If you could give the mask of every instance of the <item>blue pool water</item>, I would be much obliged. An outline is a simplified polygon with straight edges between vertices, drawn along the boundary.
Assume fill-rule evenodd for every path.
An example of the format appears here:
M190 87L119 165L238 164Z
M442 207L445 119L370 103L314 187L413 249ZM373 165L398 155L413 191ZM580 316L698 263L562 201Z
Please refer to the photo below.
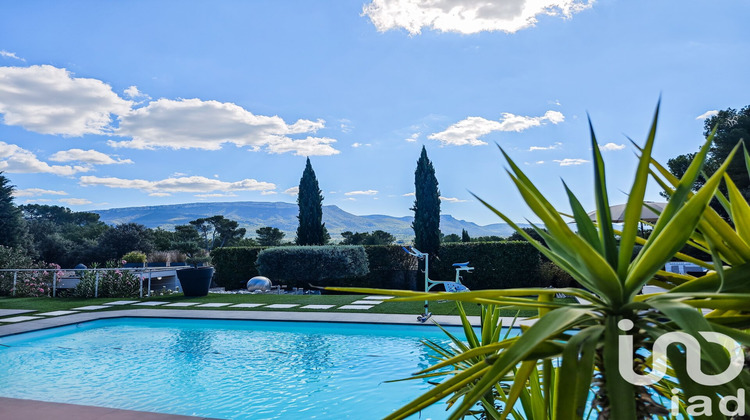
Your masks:
M421 380L387 383L383 381L408 377L412 373L433 364L432 353L419 341L426 338L449 346L449 341L439 329L427 326L309 323L125 318L99 321L0 338L0 396L167 413L231 419L333 419L346 418L369 419L381 418L410 401L432 386ZM422 412L421 419L445 418L445 406L441 404Z

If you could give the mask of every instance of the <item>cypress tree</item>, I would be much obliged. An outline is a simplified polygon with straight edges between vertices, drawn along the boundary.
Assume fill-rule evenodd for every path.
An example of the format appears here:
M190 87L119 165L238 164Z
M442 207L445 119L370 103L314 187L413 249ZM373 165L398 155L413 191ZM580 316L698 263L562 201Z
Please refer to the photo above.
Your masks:
M415 213L412 227L415 233L415 246L418 250L432 255L436 255L440 245L440 232L439 228L440 220L440 194L434 168L427 155L425 147L423 146L415 173L415 200L414 205L411 209Z
M323 196L309 158L307 158L306 165L301 178L297 200L299 208L299 225L296 234L295 242L299 245L324 245L330 237L327 232L325 225L322 221L322 206Z
M20 208L16 207L13 200L13 193L15 186L11 185L10 180L3 175L0 171L0 245L4 245L10 247L20 248L24 251L28 251L32 245L29 230Z
M467 243L472 241L468 233L465 229L462 229L461 242Z

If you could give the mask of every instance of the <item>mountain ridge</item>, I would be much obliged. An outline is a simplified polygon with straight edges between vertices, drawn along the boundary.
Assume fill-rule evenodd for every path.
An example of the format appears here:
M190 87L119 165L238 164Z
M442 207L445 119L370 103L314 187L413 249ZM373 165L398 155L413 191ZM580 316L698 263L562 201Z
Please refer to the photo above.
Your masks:
M185 224L198 218L219 215L238 222L240 226L246 228L248 237L254 237L256 229L266 226L276 227L285 233L285 240L293 240L297 226L298 205L294 203L274 202L236 201L238 202L202 202L149 206L125 207L90 211L100 215L100 220L111 225L126 223L138 223L151 228L160 227L171 231L176 225ZM355 215L347 212L335 205L323 205L323 220L333 240L338 242L342 231L367 232L381 230L391 233L400 241L411 241L414 235L411 226L413 216L392 216L380 214L366 215ZM441 230L445 235L455 233L460 235L464 228L471 237L484 236L509 236L514 230L504 222L481 226L473 222L457 219L448 214L441 214Z

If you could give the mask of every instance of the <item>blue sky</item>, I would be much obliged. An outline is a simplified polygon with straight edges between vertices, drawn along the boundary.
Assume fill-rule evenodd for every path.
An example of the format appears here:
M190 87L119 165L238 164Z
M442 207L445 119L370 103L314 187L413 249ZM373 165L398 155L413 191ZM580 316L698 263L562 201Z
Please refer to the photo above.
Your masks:
M660 94L663 98L655 155L660 160L695 151L702 142L703 118L716 110L749 105L750 1L539 0L491 2L473 0L397 1L109 1L32 1L0 2L0 167L17 187L16 202L62 205L78 211L106 208L208 201L295 201L294 188L298 185L306 156L310 156L327 203L356 214L411 215L414 168L423 144L435 166L446 214L483 224L500 221L468 194L476 193L518 221L534 219L509 181L496 143L505 148L558 207L568 209L559 179L563 178L585 205L593 210L591 153L586 114L590 114L606 160L612 203L624 202L636 161L626 135L642 144ZM658 188L651 188L647 198L658 201Z

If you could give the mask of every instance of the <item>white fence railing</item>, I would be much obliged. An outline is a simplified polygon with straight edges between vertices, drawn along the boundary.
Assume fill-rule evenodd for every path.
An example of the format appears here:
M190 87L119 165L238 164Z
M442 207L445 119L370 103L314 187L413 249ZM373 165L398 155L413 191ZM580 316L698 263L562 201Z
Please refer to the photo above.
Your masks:
M54 269L50 268L46 269L42 268L32 269L0 269L0 273L13 273L11 295L15 297L18 284L18 273L23 272L52 274L51 288L53 297L57 296L58 283L66 279L75 281L80 280L86 272L94 272L95 276L94 291L94 297L98 297L99 284L102 273L108 271L131 272L140 279L140 288L139 297L143 297L143 290L144 282L147 282L146 296L151 296L151 291L152 281L155 277L162 280L166 277L176 277L176 271L180 269L190 268L186 266L179 266L175 267L140 267L132 268L128 267L122 268L97 268L75 269ZM155 272L158 276L154 276Z

